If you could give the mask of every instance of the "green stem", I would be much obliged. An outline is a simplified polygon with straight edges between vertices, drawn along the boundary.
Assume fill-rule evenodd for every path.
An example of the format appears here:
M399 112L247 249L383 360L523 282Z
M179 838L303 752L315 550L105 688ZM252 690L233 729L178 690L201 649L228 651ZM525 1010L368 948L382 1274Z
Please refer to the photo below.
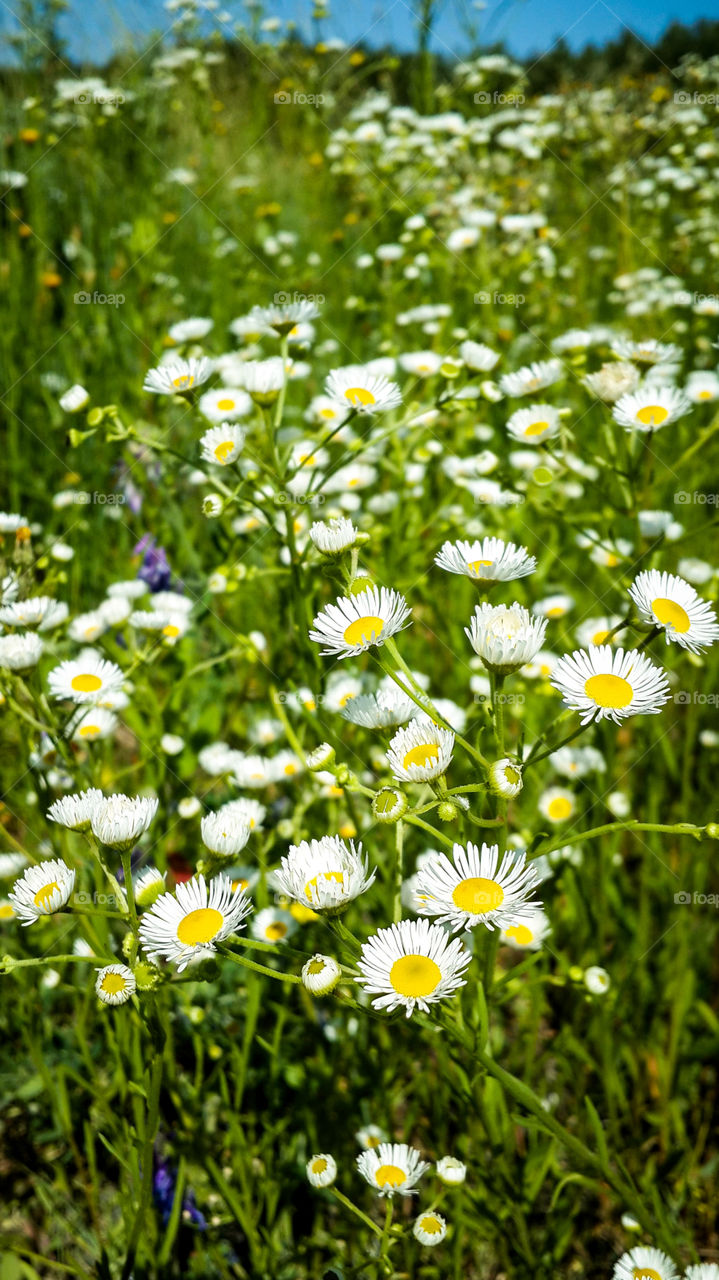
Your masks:
M240 956L224 945L218 943L218 951L242 967L255 972L289 984L301 984L301 979L298 975L284 973L260 964L245 957Z
M128 1280L132 1274L138 1245L151 1199L153 1179L153 1159L154 1145L159 1123L159 1102L162 1077L163 1057L162 1052L155 1052L150 1070L150 1084L143 1147L141 1158L141 1173L142 1177L140 1199L128 1246L128 1249L121 1275L121 1280Z

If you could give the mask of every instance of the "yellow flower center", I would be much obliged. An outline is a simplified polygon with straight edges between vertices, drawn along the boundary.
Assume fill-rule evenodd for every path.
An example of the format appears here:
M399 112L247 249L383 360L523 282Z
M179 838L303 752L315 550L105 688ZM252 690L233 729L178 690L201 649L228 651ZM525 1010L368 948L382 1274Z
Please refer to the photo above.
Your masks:
M549 618L557 618L563 616L565 611L563 606L556 605L547 610L546 616Z
M176 638L180 632L180 628L174 624L167 624L162 630L163 635L168 638Z
M572 803L567 797L557 797L550 802L548 808L548 816L555 821L561 821L569 817L574 809Z
M612 674L598 674L589 678L585 683L585 694L600 707L609 708L622 708L628 706L633 698L633 688L626 679Z
M316 975L324 972L325 964L323 960L313 960L308 963L308 973L312 975Z
M74 691L84 693L98 691L102 686L102 680L97 675L91 674L78 674L72 678L71 686Z
M191 388L194 384L194 376L189 374L181 375L173 379L172 385L179 390L183 390Z
M703 400L708 400L712 399L712 392L708 390L703 390L698 393L698 399Z
M542 434L549 429L549 423L545 421L538 421L529 425L524 432L525 437L534 437Z
M375 1177L377 1185L381 1188L386 1186L397 1187L401 1186L405 1181L407 1176L405 1171L397 1166L386 1164L379 1167L376 1172Z
M510 765L505 767L503 771L504 777L506 781L509 785L514 786L520 781L521 775L517 769Z
M332 420L336 417L335 411L329 408L321 409L319 416L327 420Z
M234 450L234 441L224 441L215 448L214 453L217 459L223 464Z
M81 727L79 731L80 736L84 738L92 738L99 735L101 733L101 729L99 725L88 724Z
M356 387L345 390L345 396L348 401L355 406L360 405L366 406L375 404L375 398L371 392L365 388Z
M442 1225L436 1217L432 1215L427 1215L420 1220L420 1228L427 1234L433 1235L442 1233Z
M269 925L266 930L265 933L266 938L271 941L276 941L284 938L287 933L287 926L283 923L278 921Z
M235 401L231 398L221 398L216 403L216 408L221 411L232 411L235 407Z
M525 925L511 925L506 931L506 936L511 938L517 943L522 946L529 945L533 940L533 932Z
M324 1173L327 1168L327 1161L323 1158L316 1158L311 1165L311 1173L318 1175Z
M403 766L405 770L411 766L430 767L434 761L437 761L439 757L439 748L437 744L433 743L419 744L411 748L405 755L403 761Z
M593 635L592 640L593 645L599 645L603 644L606 640L608 636L609 632L606 630L599 630Z
M393 963L389 976L390 984L399 995L411 998L425 997L433 992L441 980L441 970L434 960L421 954L410 954L399 958Z
M357 619L348 625L344 633L344 640L348 645L369 644L376 641L380 636L384 626L384 621L381 617L368 615Z
M643 407L637 412L636 417L643 425L654 426L658 426L662 424L669 415L669 411L662 406L656 405L648 405Z
M453 890L452 899L456 907L471 914L483 914L498 909L504 900L504 892L501 886L494 880L482 877L472 877L461 880Z
M690 619L686 611L680 605L668 598L658 597L652 601L652 610L656 618L662 625L670 626L677 632L684 633L690 630Z
M8 903L0 905L0 919L9 919L14 917L14 912L11 904Z
M54 881L41 887L34 895L34 903L39 909L43 910L49 906L49 902L55 890L59 888L58 882Z
M662 1280L660 1273L654 1268L635 1267L632 1271L633 1280Z
M113 995L123 991L126 986L126 981L123 976L115 973L108 973L103 978L101 982L101 988L105 993Z
M186 946L194 946L204 944L212 940L220 930L224 922L224 918L221 912L213 908L201 908L189 912L180 922L177 928L177 939Z
M327 871L319 873L307 882L305 886L305 893L308 900L312 901L312 890L317 888L318 882L323 879L329 882L333 881L343 886L344 882L344 872L340 870L338 871Z
M487 575L482 575L479 571L483 568L492 566L494 562L491 560L476 560L472 562L468 562L468 569L477 576L485 577Z

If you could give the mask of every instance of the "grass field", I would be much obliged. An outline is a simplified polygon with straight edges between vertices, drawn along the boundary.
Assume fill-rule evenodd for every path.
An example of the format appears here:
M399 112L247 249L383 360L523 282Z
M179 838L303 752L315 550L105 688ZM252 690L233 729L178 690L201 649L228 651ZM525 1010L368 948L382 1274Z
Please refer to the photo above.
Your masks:
M324 1280L718 1280L717 991L717 559L719 64L697 58L595 87L567 78L539 97L523 68L498 54L446 66L334 46L318 24L316 48L262 34L227 42L221 17L214 37L192 32L101 69L74 67L44 51L3 73L2 248L0 259L3 448L0 553L1 973L0 1278Z

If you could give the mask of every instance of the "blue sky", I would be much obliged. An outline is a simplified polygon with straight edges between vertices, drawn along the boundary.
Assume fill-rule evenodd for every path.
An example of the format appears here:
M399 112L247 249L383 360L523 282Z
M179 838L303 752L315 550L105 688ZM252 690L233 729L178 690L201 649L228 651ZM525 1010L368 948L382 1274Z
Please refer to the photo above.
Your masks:
M467 47L468 39L463 15L479 28L481 44L490 44L500 39L518 58L544 52L562 36L576 50L590 42L602 43L619 35L626 26L649 43L656 39L675 18L690 23L701 17L716 17L716 0L571 0L480 0L442 0L433 45L440 53L461 54ZM170 29L172 20L159 0L70 0L62 26L73 59L100 62L118 45L136 44ZM391 43L401 48L414 47L420 0L334 0L331 18L324 28L326 34L340 36L351 44L364 38L373 45ZM301 30L310 33L311 0L271 0L264 12L297 22ZM7 31L13 24L14 0L4 0L0 9L0 30ZM239 0L220 0L220 5L239 19L247 12Z

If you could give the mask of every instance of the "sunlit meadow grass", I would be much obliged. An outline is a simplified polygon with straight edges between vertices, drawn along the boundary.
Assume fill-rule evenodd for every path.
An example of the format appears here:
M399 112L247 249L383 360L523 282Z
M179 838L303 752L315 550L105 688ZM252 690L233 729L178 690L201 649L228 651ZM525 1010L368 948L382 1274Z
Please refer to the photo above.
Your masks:
M570 82L537 99L508 58L475 59L428 80L429 69L320 43L315 50L254 36L228 45L218 38L151 49L99 71L54 64L3 72L2 262L3 437L0 566L2 1053L0 1277L400 1278L715 1280L717 1262L717 701L716 599L718 66L695 61L596 91ZM514 864L514 890L497 861L456 862L486 843ZM449 1186L445 1157L467 1167Z

